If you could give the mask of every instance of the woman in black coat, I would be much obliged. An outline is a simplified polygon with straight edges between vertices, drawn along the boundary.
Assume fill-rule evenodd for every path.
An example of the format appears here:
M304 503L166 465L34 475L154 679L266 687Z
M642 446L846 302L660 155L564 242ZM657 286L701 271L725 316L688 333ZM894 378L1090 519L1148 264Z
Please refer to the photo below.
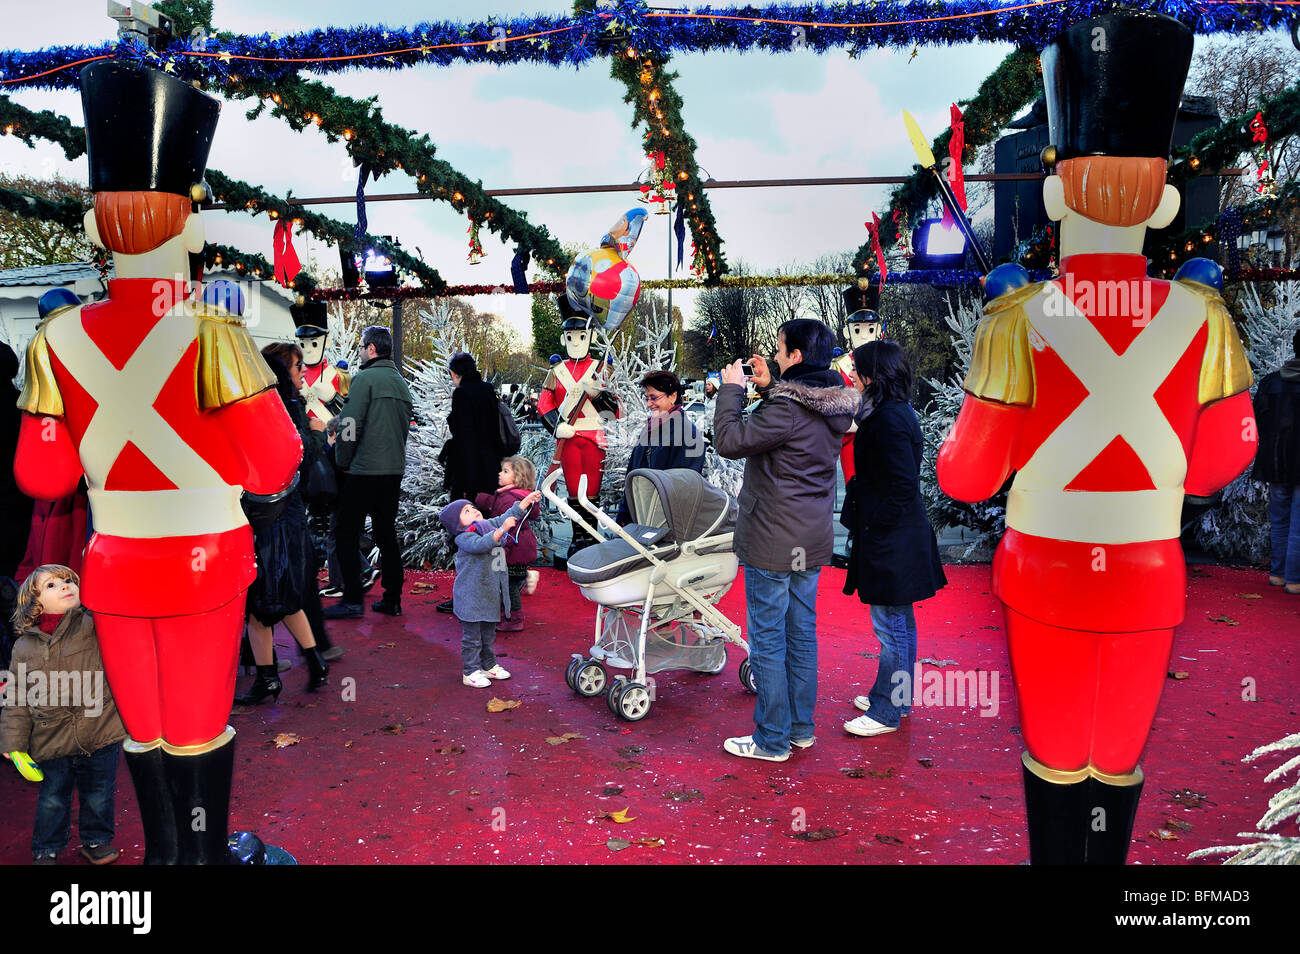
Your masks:
M854 442L855 473L845 520L853 534L844 593L857 592L862 602L869 604L873 630L882 647L875 682L867 695L855 697L854 705L867 714L845 723L846 731L862 737L896 731L901 717L910 711L917 649L917 628L912 604L930 598L947 583L939 557L937 543L920 494L919 471L922 459L922 438L916 415L908 402L912 384L912 370L899 344L879 339L854 349L854 384L863 394L863 408Z
M443 448L446 482L452 500L465 499L472 501L481 493L493 494L497 488L497 478L504 455L500 442L498 400L491 385L483 381L472 356L463 352L455 355L449 360L449 370L455 387L448 421L451 437Z
M304 452L297 486L289 492L277 517L267 525L254 525L254 548L257 561L257 576L247 593L247 628L258 676L247 692L235 698L236 705L255 705L269 697L274 703L282 689L273 652L272 627L282 621L301 649L309 670L308 691L314 692L328 684L328 666L320 653L305 609L313 598L317 601L313 550L307 524L306 508L301 492L306 472L324 448L324 422L309 422L299 395L303 380L303 353L297 344L275 343L264 347L262 354L276 377L278 392L302 439Z
M642 468L664 470L686 468L703 473L705 447L697 429L683 411L684 387L675 373L665 370L648 372L640 382L649 412L648 420L631 452L627 472ZM625 495L616 520L621 525L629 524L631 516Z

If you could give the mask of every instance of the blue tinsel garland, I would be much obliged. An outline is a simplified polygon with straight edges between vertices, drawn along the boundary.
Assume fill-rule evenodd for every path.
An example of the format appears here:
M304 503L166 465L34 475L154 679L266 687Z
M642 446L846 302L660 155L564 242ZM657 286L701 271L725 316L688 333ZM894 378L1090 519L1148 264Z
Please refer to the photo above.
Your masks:
M886 0L874 3L790 4L699 7L689 11L691 17L650 10L643 0L617 0L583 15L492 18L478 23L431 22L404 29L380 26L324 29L277 37L266 34L232 38L208 37L203 56L190 49L188 38L179 40L149 61L187 79L223 80L227 71L270 79L303 71L324 74L355 68L399 69L418 64L448 65L456 62L529 63L579 66L591 59L621 52L628 46L656 55L705 51L821 52L846 46L852 55L871 47L911 48L915 45L949 45L980 41L1044 46L1066 26L1119 6L1159 11L1179 19L1200 34L1235 33L1287 27L1300 16L1297 8L1266 2L1245 5L1159 0L1048 0L1030 5L980 0L915 2ZM96 56L142 57L148 54L116 43L95 47L53 47L36 52L0 51L0 90L25 87L70 88L78 85L77 69L62 67ZM288 60L282 63L235 59L242 55ZM876 24L849 28L852 23Z

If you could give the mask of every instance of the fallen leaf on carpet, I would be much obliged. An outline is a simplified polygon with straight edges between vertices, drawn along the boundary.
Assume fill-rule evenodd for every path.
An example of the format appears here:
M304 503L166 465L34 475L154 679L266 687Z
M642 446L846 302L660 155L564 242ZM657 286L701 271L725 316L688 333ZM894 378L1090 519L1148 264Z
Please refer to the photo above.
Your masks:
M354 742L350 740L346 742L345 742L344 746L345 748L349 748L353 747L354 743Z
M628 816L631 807L612 812L602 812L600 817L605 818L619 824L623 824L628 823L634 820L636 816Z
M1173 802L1188 808L1197 808L1203 805L1216 805L1203 793L1199 793L1189 789L1185 788L1181 790L1165 790Z
M855 654L867 659L879 659L879 653L868 651L862 651Z
M844 833L828 827L822 827L815 830L801 832L787 835L797 840L815 842L827 840L839 837Z
M1221 622L1231 626L1238 626L1239 622L1234 620L1224 614L1223 616L1209 616L1208 619L1213 622Z
M640 767L642 763L635 761L614 761L613 766L621 771L626 771L631 768L636 767Z
M403 723L394 723L383 727L383 731L396 735L405 734L406 729Z
M1262 598L1261 594L1255 593L1238 593L1237 596L1244 599L1260 599Z
M839 769L846 777L853 778L862 778L866 776L866 770L861 767L856 767L848 768L847 767Z
M601 797L612 797L621 794L623 791L623 786L611 785L605 787L601 793Z
M905 843L901 840L893 836L884 834L877 833L875 836L876 840L884 844L896 847L902 847Z
M1178 836L1173 832L1162 829L1149 831L1150 836L1162 841L1173 840L1178 840Z
M694 801L702 797L702 793L698 790L693 789L689 790L684 790L673 791L665 793L665 798L678 802L689 802Z
M1167 817L1163 823L1163 827L1172 831L1189 831L1193 829L1192 824L1182 820L1171 817Z
M606 845L610 851L620 851L630 847L632 842L626 839L616 837L612 837L607 840Z
M301 741L301 737L293 733L278 733L274 740L275 747L282 748L297 744Z
M1189 672L1185 671L1169 671L1166 677L1177 680L1184 680L1189 678Z
M644 752L645 750L644 746L638 745L628 745L618 749L616 753L625 758L631 758Z
M932 657L928 657L917 660L918 663L925 663L933 665L937 667L952 666L958 665L956 661L949 659L939 660Z
M413 595L426 594L437 590L438 588L436 584L421 581L413 583L407 591Z
M917 758L917 763L923 767L928 769L933 767L933 758Z
M551 745L562 745L574 739L582 739L585 737L578 733L572 732L567 732L559 736L549 736L544 740Z
M718 782L726 780L734 780L738 778L737 776L730 774L725 774L717 778L713 779L714 782Z
M462 754L466 751L464 746L459 744L453 744L441 748L437 751L441 755L455 755Z
M488 701L486 708L489 713L497 713L520 707L523 703L519 700L504 700L494 697Z
M885 779L892 778L894 774L894 767L892 766L882 772L880 772L873 770L869 770L868 774L873 778L878 779Z
M648 847L662 847L665 843L664 839L660 838L646 837L635 840L635 844L636 844Z
M380 648L396 648L396 642L388 642L379 644Z

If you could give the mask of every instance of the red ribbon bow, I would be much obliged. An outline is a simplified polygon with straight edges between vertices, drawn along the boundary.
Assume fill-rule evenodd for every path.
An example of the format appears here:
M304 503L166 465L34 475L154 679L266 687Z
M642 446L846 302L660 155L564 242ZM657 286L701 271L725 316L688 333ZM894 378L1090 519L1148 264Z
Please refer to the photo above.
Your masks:
M273 234L273 262L276 281L287 288L300 271L301 264L292 242L292 231L289 222L281 219L276 222Z

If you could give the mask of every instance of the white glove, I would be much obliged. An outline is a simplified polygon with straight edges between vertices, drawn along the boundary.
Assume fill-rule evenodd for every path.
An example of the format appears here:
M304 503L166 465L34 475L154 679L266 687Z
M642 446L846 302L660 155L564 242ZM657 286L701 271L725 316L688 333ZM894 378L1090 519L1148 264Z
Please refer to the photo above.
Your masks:
M581 382L583 390L589 397L594 398L600 394L603 389L599 383L591 379L586 379Z
M311 390L322 403L327 403L333 400L337 395L337 390L332 384L321 378L311 385Z
M556 426L555 433L556 439L566 439L574 437L577 432L573 426L566 422L561 422Z

